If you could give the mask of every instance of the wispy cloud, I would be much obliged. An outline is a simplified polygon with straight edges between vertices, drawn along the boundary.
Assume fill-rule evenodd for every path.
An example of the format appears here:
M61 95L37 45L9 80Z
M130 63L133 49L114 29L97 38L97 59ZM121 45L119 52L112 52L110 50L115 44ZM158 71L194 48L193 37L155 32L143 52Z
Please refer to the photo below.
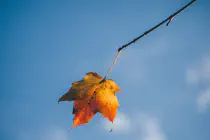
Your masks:
M202 58L201 62L200 62L195 66L191 68L187 69L186 78L187 83L190 84L197 84L206 82L210 81L210 57L205 56L205 57Z
M139 117L140 126L141 138L143 140L165 140L166 138L166 137L162 129L158 119L156 117L152 117L147 114L140 114Z
M131 128L131 122L127 115L125 115L125 113L118 112L118 113L114 121L114 124L113 124L107 120L104 120L103 118L102 122L102 126L108 131L112 130L111 129L115 130L112 132L117 133L122 133L129 132Z
M204 56L199 63L197 63L194 67L187 69L186 76L186 80L188 84L193 85L203 85L207 86L208 88L205 90L200 92L197 98L197 105L198 109L200 112L204 112L207 108L207 107L210 103L210 87L208 87L209 86L210 78L210 57L206 56Z
M204 111L208 108L208 105L210 108L210 88L208 88L208 89L200 93L197 99L197 104L199 111L203 112Z

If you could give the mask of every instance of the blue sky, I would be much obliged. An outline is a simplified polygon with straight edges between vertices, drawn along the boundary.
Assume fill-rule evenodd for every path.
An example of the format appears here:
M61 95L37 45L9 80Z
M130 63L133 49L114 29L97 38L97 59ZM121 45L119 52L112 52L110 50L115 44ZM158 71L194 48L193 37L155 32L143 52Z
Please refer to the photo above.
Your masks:
M1 2L0 7L0 60L1 64L0 75L1 96L0 101L1 114L0 119L0 139L5 140L61 140L94 139L104 140L108 139L125 140L129 139L140 140L184 140L188 139L195 140L210 140L210 134L210 45L209 41L210 37L210 11L209 7L210 1L206 0L199 0L184 12L174 18L169 27L162 26L141 40L124 50L109 77L117 82L123 92L117 93L120 104L119 111L113 132L109 132L110 127L107 121L98 113L88 124L78 127L69 132L68 131L72 124L72 102L66 102L57 104L57 100L71 87L71 83L79 80L88 72L94 71L103 76L105 75L114 58L118 48L142 33L190 1L188 0L109 0L104 1L94 0L85 1L59 0L21 0L17 1L10 0Z

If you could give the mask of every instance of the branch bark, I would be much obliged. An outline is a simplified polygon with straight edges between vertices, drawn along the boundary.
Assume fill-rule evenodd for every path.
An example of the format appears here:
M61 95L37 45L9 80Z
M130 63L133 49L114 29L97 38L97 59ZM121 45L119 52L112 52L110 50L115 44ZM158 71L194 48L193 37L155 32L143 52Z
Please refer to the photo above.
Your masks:
M128 43L124 45L118 49L118 52L115 59L114 60L105 77L103 78L106 79L106 78L109 74L116 63L116 62L121 51L129 46L139 40L143 37L150 33L156 29L160 26L167 22L166 26L168 26L173 18L184 10L198 0L193 0L187 4L177 11L161 22L155 26L145 32L141 35L137 37Z

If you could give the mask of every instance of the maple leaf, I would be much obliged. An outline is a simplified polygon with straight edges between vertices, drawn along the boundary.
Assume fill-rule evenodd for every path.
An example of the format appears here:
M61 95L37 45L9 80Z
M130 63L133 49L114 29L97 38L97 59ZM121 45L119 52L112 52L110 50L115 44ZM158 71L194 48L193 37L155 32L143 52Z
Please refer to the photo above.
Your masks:
M88 123L97 112L100 112L104 117L108 119L113 123L115 117L117 112L117 107L118 109L119 105L115 92L120 91L120 89L116 83L112 80L111 79L105 80L95 72L90 72L86 74L86 75L83 79L77 82L72 83L72 86L70 90L60 98L58 102L63 101L72 101L74 100L73 112L71 113L75 114L74 119L74 123L72 127L72 128L79 125L86 123Z

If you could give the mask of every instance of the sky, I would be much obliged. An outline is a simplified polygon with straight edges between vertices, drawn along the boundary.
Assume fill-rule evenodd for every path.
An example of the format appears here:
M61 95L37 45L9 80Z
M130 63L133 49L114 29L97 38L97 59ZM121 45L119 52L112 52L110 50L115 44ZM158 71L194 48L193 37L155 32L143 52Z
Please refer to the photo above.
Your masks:
M164 19L190 1L190 0L110 0L103 1L99 0L18 0L2 0L0 4L0 86L1 90L0 107L0 140L73 140L84 139L145 140L210 140L210 42L210 17L209 0L199 0L187 9L174 18L168 27L164 25L134 44L123 50L116 64L108 78L113 80L118 84L122 91L117 94L120 106L113 126L99 113L87 124L75 128L68 132L73 122L72 108L73 102L65 102L57 103L58 99L70 89L71 83L80 80L89 72L96 72L103 77L109 68L117 52L118 48L127 43ZM112 127L113 131L109 132Z

